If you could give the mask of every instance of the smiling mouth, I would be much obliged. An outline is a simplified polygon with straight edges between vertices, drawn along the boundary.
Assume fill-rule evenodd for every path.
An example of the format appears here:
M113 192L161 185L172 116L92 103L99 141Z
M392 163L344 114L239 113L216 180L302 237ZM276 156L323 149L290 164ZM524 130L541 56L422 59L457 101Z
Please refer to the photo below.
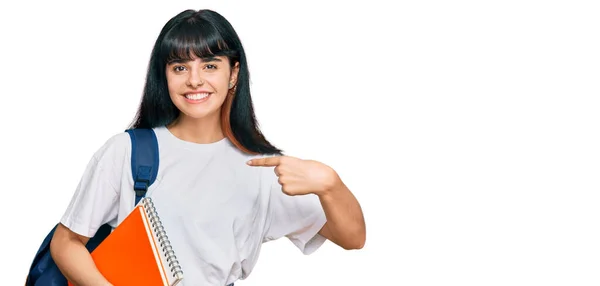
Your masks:
M198 103L202 103L208 100L210 96L213 93L207 92L201 92L199 93L194 93L184 94L184 96L185 100L189 103L197 104Z
M185 98L189 100L199 101L207 98L210 94L211 93L194 93L192 94L187 94L186 93Z

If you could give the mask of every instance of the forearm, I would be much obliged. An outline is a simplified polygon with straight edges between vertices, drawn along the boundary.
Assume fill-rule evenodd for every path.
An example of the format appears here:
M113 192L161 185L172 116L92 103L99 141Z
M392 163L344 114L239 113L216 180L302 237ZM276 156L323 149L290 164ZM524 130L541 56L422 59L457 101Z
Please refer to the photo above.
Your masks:
M76 237L66 235L65 232L68 230L60 229L65 227L59 225L58 234L56 234L51 243L51 255L61 272L73 285L80 286L106 286L111 285L102 275L97 269L89 252L86 248L83 242Z
M366 229L363 212L359 203L355 197L345 184L340 180L336 185L324 192L318 195L326 216L327 222L322 232L329 239L333 242L346 249L359 249L363 247L366 239Z

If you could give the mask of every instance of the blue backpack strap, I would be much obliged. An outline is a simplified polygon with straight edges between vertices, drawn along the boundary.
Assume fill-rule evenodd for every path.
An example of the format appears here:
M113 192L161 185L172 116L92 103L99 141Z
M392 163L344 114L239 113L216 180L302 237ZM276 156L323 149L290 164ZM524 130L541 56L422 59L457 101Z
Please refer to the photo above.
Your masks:
M131 165L134 184L134 188L136 195L135 204L137 205L141 199L145 196L148 189L154 182L157 176L159 164L159 153L156 135L152 129L129 129L125 131L128 132L130 136L132 145L131 156Z

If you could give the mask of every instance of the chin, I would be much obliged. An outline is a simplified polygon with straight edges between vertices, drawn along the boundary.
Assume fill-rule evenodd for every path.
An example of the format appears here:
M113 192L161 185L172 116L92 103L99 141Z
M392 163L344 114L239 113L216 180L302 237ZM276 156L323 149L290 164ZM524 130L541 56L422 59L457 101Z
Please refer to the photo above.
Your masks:
M211 118L220 116L220 108L205 108L201 109L196 107L197 108L182 107L184 108L179 108L179 109L183 115L184 115L190 119L197 119L195 120Z
M202 111L194 110L190 110L180 109L181 113L187 117L191 119L202 119L211 118L215 116L219 116L220 114L219 110L206 110Z

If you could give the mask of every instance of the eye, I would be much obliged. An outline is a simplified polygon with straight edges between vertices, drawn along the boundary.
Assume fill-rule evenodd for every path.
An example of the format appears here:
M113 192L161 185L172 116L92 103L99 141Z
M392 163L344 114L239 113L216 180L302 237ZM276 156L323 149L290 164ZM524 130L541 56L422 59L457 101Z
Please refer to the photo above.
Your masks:
M213 64L208 64L204 67L207 69L217 69L217 66Z
M178 66L174 66L173 69L174 71L179 72L183 71L185 70L185 66L177 65Z

